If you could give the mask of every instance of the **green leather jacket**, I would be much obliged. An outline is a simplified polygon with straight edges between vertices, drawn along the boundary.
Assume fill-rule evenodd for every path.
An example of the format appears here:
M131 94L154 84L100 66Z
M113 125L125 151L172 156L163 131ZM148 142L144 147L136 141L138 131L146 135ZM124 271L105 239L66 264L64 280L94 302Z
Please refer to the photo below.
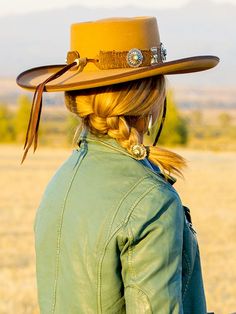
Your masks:
M170 183L165 181L158 170L154 170L148 160L138 161L134 159L114 140L107 137L100 139L89 134L87 138L82 138L79 149L74 149L71 155L58 170L49 183L37 211L34 228L35 234L36 263L38 296L41 314L93 314L97 313L110 314L120 313L137 314L180 314L206 314L206 306L201 271L199 252L196 235L186 217L184 209L177 193Z

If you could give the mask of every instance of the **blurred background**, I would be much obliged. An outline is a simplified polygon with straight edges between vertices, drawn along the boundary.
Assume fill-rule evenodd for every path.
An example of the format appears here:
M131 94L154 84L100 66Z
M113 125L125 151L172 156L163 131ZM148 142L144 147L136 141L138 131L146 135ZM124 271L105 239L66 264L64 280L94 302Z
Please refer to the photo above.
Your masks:
M35 154L29 154L24 164L20 165L32 98L32 94L17 87L15 79L19 73L32 67L50 64L63 64L69 49L70 25L73 23L115 16L132 16L151 15L157 17L162 42L167 50L167 61L190 56L211 54L219 56L221 60L220 64L212 70L199 73L168 76L169 87L167 120L159 143L181 154L189 161L184 180L178 179L176 186L184 204L191 208L193 223L197 231L200 248L208 310L220 314L236 313L236 205L236 192L234 179L236 167L236 42L235 38L236 24L236 0L122 0L118 2L106 0L95 0L91 1L73 0L36 1L26 0L0 0L0 170L0 314L22 313L38 313L35 273L35 262L33 228L34 215L41 197L47 183L56 170L77 145L72 143L78 120L66 110L62 93L45 94L39 136L39 147Z

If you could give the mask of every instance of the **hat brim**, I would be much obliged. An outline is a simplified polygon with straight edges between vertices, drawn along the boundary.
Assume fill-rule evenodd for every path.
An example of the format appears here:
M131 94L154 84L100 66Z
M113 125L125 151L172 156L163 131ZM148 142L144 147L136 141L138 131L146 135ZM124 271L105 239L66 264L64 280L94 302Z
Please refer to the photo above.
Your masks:
M60 77L52 81L45 86L45 91L50 92L86 89L120 83L134 80L158 75L175 74L180 74L196 72L207 70L216 66L219 62L219 58L215 56L196 56L162 63L155 65L145 67L133 68L123 68L106 70L88 71L82 71L82 72L70 70L65 73ZM34 91L38 85L44 81L50 76L66 66L64 65L50 65L33 68L21 73L16 80L18 85L29 90Z

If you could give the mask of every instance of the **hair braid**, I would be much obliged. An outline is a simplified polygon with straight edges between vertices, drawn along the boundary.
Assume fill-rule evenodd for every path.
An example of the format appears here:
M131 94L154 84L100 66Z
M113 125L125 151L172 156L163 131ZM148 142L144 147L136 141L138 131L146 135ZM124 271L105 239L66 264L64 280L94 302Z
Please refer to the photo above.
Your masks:
M139 134L135 128L129 126L124 116L121 116L117 117L108 117L107 120L108 131L107 134L111 137L115 139L119 142L121 146L130 151L130 147L135 144L140 143L140 138Z
M94 132L97 130L99 130L100 134L107 134L108 129L107 125L106 118L101 117L96 115L93 113L94 114L90 114L87 119L88 119L88 123L91 130Z

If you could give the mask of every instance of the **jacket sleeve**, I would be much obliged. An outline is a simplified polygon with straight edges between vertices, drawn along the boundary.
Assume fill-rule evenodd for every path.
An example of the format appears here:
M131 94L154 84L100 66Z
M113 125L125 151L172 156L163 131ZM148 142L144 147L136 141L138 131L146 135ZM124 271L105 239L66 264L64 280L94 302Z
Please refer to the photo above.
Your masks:
M170 188L164 187L155 187L144 197L140 197L130 215L128 220L125 224L123 238L123 247L121 251L122 276L124 284L126 308L126 314L178 314L183 313L182 304L182 256L183 234L184 215L181 202L176 192Z

